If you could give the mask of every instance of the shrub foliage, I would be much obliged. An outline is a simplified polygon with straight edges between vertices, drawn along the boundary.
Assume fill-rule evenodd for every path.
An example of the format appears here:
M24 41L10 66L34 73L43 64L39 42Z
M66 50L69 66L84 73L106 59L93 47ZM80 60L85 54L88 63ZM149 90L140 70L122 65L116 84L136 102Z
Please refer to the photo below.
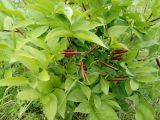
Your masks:
M132 110L135 115L135 120L154 120L156 112L153 106L153 101L157 101L160 96L160 85L159 78L160 58L158 57L160 54L160 24L159 20L160 12L160 0L23 0L18 2L5 0L0 0L0 62L1 66L0 75L0 86L17 86L18 92L17 97L19 100L30 101L38 101L42 106L43 112L48 120L71 120L75 114L78 116L83 116L88 120L118 120L122 117L119 115L122 111L126 112Z

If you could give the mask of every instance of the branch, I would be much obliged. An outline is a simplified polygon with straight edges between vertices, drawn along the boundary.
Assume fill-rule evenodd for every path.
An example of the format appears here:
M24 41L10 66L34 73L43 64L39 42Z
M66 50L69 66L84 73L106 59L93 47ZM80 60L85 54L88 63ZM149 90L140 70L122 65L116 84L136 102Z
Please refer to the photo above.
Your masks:
M149 21L150 22L154 22L160 20L160 17L156 17L158 18L155 18Z
M160 68L160 59L158 58L156 58L156 61L159 68Z
M118 69L108 64L101 61L98 61L98 62L106 67L116 70L118 70Z
M84 55L84 57L88 56L88 54L94 50L98 45L95 45L91 47Z

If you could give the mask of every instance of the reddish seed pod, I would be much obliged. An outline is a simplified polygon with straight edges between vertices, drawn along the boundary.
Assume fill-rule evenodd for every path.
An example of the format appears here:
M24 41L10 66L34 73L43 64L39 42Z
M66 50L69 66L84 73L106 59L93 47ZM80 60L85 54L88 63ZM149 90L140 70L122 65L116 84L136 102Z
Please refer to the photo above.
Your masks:
M119 54L128 52L128 50L122 49L119 49L115 50L111 53L114 54Z
M99 74L99 76L104 77L108 75L109 74Z
M67 57L76 55L80 55L81 53L82 52L77 52L73 50L63 50L65 51L61 53L63 54Z
M122 60L123 58L121 54L116 56L115 56L110 59L112 60Z

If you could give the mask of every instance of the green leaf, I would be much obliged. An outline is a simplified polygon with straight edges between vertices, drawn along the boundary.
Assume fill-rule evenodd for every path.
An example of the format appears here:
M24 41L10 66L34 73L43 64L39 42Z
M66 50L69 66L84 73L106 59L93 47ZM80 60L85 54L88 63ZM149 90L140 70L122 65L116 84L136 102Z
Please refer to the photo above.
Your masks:
M33 30L31 33L32 38L36 38L40 36L47 31L49 27L47 26L41 26L39 27L38 27L34 29Z
M137 106L136 112L135 116L136 120L148 120L146 119L151 120L155 120L154 117L155 114L154 109L151 105L144 100L141 100L140 104Z
M124 62L122 62L120 63L121 67L125 69L127 74L131 76L134 76L130 71L127 66L126 66Z
M57 12L55 13L63 14L68 18L71 23L73 12L72 8L69 6L59 6L58 9L54 10Z
M46 81L50 80L50 75L49 77L48 71L44 70L41 72L40 71L38 78L42 81Z
M132 90L130 85L130 81L126 81L125 84L125 89L127 94L130 95L131 95L133 91Z
M72 36L72 33L70 31L63 28L56 28L52 30L51 30L46 37L45 41L47 41L51 39L55 40L52 38L61 37L68 37Z
M121 110L121 108L119 104L117 104L119 103L114 100L110 100L108 99L103 101L105 102L105 103L115 109Z
M27 81L28 82L26 78L24 77L12 77L8 78L2 79L0 81L0 86L23 86L27 85Z
M107 48L105 45L99 37L93 33L89 31L83 31L85 30L81 31L83 30L77 30L79 31L74 31L73 36L74 37L79 39L86 40L86 41L95 43L103 47Z
M64 91L60 89L55 89L53 93L56 95L58 102L58 113L63 117L61 118L65 118L66 105L67 101L66 99L66 95Z
M78 102L82 102L87 99L86 98L86 97L83 93L81 89L77 88L76 88L72 90L67 97L67 98L69 101Z
M109 84L105 79L101 79L100 81L101 89L103 92L103 93L107 95L109 91Z
M86 96L88 99L89 101L91 94L91 90L88 86L84 85L81 85L81 88L83 92Z
M13 5L9 2L11 1L5 0L1 0L2 3L4 7L10 9L14 9Z
M97 109L99 109L101 106L101 100L100 96L96 95L94 95L94 104Z
M116 38L117 37L112 36L110 46L110 48L115 49L124 49L128 50L128 47L126 45L119 42L118 41Z
M7 16L4 20L3 29L7 30L11 30L12 27L14 22L12 18Z
M58 102L56 96L54 94L50 94L46 96L44 96L41 100L42 105L43 103L43 111L46 116L48 120L54 120L55 116L57 112L57 106Z
M15 58L20 62L23 64L25 65L23 66L25 66L34 73L38 73L39 69L38 61L37 60L33 58L23 54L24 55L19 54L14 56L16 57Z
M152 82L156 80L158 78L155 77L151 74L148 74L144 75L135 77L135 81L136 80L143 83Z
M94 109L93 107L89 115L88 116L88 120L106 120L107 117L107 120L117 120L118 118L115 111L109 106L105 103L103 102L100 108L98 109Z
M70 91L75 85L78 80L78 78L73 76L71 76L67 78L65 82L65 91Z
M109 16L106 16L105 19L107 25L109 23L118 17L120 13L121 9L122 8L116 5L113 5L111 8Z
M115 36L117 38L126 31L129 27L130 26L124 26L117 25L113 26L109 28L109 33L110 31L111 36Z
M144 73L151 73L159 71L156 69L156 68L148 66L144 66L142 67L136 68L132 70L132 72L137 74Z
M31 101L39 99L41 96L41 94L37 91L34 89L25 89L27 90L23 90L17 94L17 98L21 100L26 100Z
M28 46L24 46L24 50L25 50L38 61L39 61L40 65L42 68L46 68L48 64L47 65L47 60L46 56L44 52L32 47Z
M88 80L86 81L84 81L87 85L91 85L95 83L98 79L99 77L99 73L97 72L92 72L94 73L90 73L88 76Z
M85 102L80 103L78 107L75 107L77 108L73 111L75 112L86 113L90 113L90 108L91 110L90 105L88 101L83 101Z
M139 87L140 86L138 82L134 80L130 80L130 86L132 90L137 90Z

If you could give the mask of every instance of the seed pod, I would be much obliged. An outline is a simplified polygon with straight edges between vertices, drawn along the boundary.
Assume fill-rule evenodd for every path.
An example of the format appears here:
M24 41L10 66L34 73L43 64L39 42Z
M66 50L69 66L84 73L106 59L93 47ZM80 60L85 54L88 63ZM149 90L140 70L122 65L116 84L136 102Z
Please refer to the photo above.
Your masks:
M76 52L73 50L63 50L65 51L61 53L63 54L67 57L76 55L80 55L82 53L80 52Z
M115 56L110 59L112 60L122 60L123 58L121 54L116 56Z
M128 52L128 50L122 49L119 49L115 50L111 53L114 54L119 54Z

